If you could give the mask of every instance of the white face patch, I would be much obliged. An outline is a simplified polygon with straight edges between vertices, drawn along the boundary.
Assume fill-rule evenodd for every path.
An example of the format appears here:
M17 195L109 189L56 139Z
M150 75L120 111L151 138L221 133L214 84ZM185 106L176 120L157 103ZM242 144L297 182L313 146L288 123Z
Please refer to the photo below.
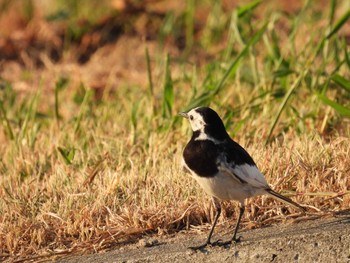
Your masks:
M188 112L188 119L190 123L193 132L194 131L201 131L201 133L204 133L205 122L204 121L203 116L196 111L197 108L193 109Z
M195 110L199 108L199 107L191 110L187 113L190 124L193 132L199 131L199 133L198 137L195 138L196 141L201 140L210 140L214 142L215 143L219 143L221 142L217 140L206 134L204 130L205 128L206 123L205 122L202 115Z
M204 120L203 115L197 111L197 110L202 107L198 107L193 109L186 113L185 117L189 120L193 132L198 132L199 134L193 139L196 141L204 141L209 140L215 143L215 144L219 144L223 142L223 140L219 140L211 136L211 134L206 133L205 129L207 124ZM219 118L219 116L216 117Z

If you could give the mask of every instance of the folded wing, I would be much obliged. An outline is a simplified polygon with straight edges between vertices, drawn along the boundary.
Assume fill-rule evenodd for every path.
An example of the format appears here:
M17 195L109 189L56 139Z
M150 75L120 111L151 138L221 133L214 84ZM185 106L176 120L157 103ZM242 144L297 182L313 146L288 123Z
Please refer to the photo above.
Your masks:
M222 148L217 161L218 167L220 171L227 175L231 176L236 180L243 184L248 184L253 187L263 189L269 189L267 182L263 175L259 170L251 157L240 145L233 141L228 144L222 144Z

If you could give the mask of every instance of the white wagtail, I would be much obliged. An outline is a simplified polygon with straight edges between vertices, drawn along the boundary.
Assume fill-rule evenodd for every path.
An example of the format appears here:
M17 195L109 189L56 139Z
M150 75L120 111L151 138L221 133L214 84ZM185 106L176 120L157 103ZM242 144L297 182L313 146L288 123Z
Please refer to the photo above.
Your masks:
M240 202L240 211L232 239L227 242L221 244L224 245L240 241L236 236L240 221L245 210L244 199L260 195L267 194L277 199L288 203L304 211L306 210L295 202L271 189L263 175L258 169L254 161L244 148L230 138L221 119L215 111L207 107L199 107L186 112L179 113L179 115L188 119L190 123L193 133L191 139L186 146L183 153L183 159L185 167L204 190L208 194L212 196L212 200L216 211L216 215L212 227L205 244L197 247L192 247L192 249L202 249L208 245L220 244L210 242L216 224L221 212L221 205L219 200L236 200Z

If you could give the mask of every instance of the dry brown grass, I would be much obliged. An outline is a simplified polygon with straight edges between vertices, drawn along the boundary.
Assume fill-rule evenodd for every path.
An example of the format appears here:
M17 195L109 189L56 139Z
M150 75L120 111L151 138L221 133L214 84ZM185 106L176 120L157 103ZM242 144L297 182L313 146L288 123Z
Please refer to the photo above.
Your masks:
M82 65L71 62L74 52L66 54L67 58L56 65L44 51L40 55L43 65L38 69L30 62L22 64L8 60L1 67L2 78L10 83L10 93L16 95L15 104L3 100L6 90L0 90L6 115L15 137L10 139L4 116L0 115L4 127L0 131L0 249L0 260L12 261L41 260L66 254L98 251L135 240L145 234L159 235L185 229L190 230L211 224L213 212L207 197L181 166L182 151L190 135L189 125L175 118L177 112L183 110L195 92L199 94L206 88L202 82L217 83L227 68L227 62L216 61L215 50L222 50L222 43L211 46L208 58L202 49L198 53L201 57L190 61L201 61L200 66L177 61L170 64L175 97L170 117L162 114L165 54L155 41L144 42L130 36L120 38L117 44L109 44L95 52L88 63ZM273 188L304 205L308 211L307 215L300 214L292 208L266 197L258 197L247 201L247 207L242 226L252 228L283 221L294 222L332 214L350 207L350 163L350 125L348 119L342 118L332 110L322 105L305 79L290 103L297 115L289 108L283 114L273 133L275 139L265 146L272 120L277 113L280 103L271 93L267 93L272 85L271 69L265 63L268 52L260 42L254 56L248 56L221 92L211 99L211 105L223 117L234 139L246 148L251 154ZM55 99L54 95L55 83L62 76L69 77L71 83L58 94L60 119L54 115ZM235 221L238 211L235 202L225 202L220 223ZM146 46L150 49L154 87L152 95L147 86L147 71L144 52ZM281 43L286 44L291 24L287 17L275 29L282 32ZM308 42L304 50L295 57L297 71L309 56L308 52L312 45ZM75 149L75 156L68 165L59 151L59 147L69 150ZM74 100L91 87L96 93L87 99L85 104ZM165 50L177 58L182 51L170 45ZM251 83L253 69L258 69L259 79L256 86ZM322 78L310 71L311 84ZM288 88L296 77L292 76L284 79ZM293 50L286 48L283 52L288 56L293 55ZM313 26L311 22L303 25L302 31ZM303 40L300 35L290 46ZM346 69L341 68L340 72L347 76ZM331 61L327 67L335 68ZM127 51L133 49L132 57ZM283 31L283 22L288 29ZM82 90L80 84L86 85Z
M68 166L55 157L47 158L55 151L50 147L43 150L23 152L15 161L16 165L1 178L1 236L0 243L2 258L13 257L19 259L42 257L77 252L99 250L125 242L146 233L167 233L211 221L210 203L207 197L190 177L182 171L179 159L189 134L174 130L166 135L152 134L147 137L150 148L144 149L138 144L130 144L127 137L115 127L116 135L109 137L95 130L91 133L97 133L104 137L101 141L101 156L94 150L85 152L90 156L84 157L78 155L77 163L81 157L82 166ZM316 216L320 216L348 208L350 204L349 191L349 162L350 154L348 138L337 136L327 142L317 134L298 136L291 132L283 135L283 142L276 142L267 147L257 142L251 142L247 148L252 154L274 189L291 196L298 196L294 199L308 207L308 214L304 219ZM244 222L245 227L256 227L278 221L284 221L294 217L300 219L301 215L291 208L266 197L259 197L248 201ZM235 220L235 202L225 203L224 215L221 220ZM41 177L35 167L41 167L48 162L52 164ZM31 171L28 178L21 180L17 176L24 168ZM237 138L245 145L244 138ZM122 123L119 119L115 118L116 123Z

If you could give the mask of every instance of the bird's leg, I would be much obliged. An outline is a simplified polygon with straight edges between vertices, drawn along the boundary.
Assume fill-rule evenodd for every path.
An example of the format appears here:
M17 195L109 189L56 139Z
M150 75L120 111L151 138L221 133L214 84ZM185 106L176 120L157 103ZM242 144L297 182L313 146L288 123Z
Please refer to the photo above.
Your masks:
M193 247L189 247L190 249L195 250L201 250L207 246L212 244L211 241L210 241L215 227L217 223L219 217L221 213L221 205L218 199L214 197L212 197L213 204L216 211L216 213L214 221L211 229L209 233L208 237L206 241L203 245Z
M238 230L240 222L245 210L245 208L244 204L241 203L240 206L240 211L238 219L236 225L233 237L232 236L231 242L237 243L241 241L240 240L241 237L236 238L236 237Z
M218 245L223 246L227 246L233 243L235 244L239 242L240 242L241 237L236 238L236 237L238 230L240 222L245 210L245 207L243 203L241 203L240 206L240 211L238 219L235 227L234 234L231 240L224 242L222 242Z
M221 213L221 206L220 202L217 198L213 197L212 200L214 207L216 211L216 213L213 225L209 234L206 242L207 244L211 244L211 241L210 241L215 227L217 223L219 217Z

